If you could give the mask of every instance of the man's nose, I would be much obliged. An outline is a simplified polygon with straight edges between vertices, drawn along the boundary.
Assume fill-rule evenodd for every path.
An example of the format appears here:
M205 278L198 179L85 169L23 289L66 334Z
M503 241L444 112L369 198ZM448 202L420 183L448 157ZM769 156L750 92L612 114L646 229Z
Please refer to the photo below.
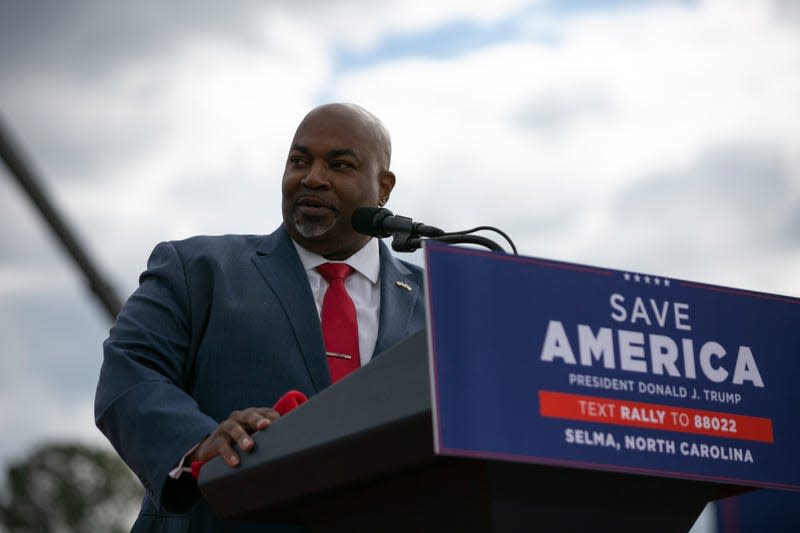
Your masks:
M310 167L307 173L300 182L305 186L313 189L326 188L330 188L330 182L327 175L327 165L323 162L315 162Z

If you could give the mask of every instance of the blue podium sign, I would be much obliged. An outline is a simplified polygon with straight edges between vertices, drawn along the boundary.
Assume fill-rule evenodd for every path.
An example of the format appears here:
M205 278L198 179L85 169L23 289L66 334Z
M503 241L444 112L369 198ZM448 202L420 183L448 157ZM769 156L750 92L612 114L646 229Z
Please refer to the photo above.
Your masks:
M541 463L794 490L800 490L800 299L697 283L651 275L531 258L507 256L427 242L425 252L435 445L437 454Z

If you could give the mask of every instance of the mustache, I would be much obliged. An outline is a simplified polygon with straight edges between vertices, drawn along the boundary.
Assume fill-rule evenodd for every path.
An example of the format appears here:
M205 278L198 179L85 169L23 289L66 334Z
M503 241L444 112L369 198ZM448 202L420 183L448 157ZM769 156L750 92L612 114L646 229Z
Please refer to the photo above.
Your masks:
M295 205L298 206L321 207L333 210L337 213L339 212L339 208L332 203L324 199L311 195L302 195L295 201Z

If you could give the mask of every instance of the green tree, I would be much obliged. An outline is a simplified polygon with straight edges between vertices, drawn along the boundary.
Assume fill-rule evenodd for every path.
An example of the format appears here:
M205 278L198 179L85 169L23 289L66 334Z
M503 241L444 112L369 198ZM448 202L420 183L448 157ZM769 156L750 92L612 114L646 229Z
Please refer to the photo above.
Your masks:
M129 531L143 493L140 484L126 466L113 452L92 448L79 444L46 444L24 459L9 466L5 485L0 503L0 523L8 532L104 532Z

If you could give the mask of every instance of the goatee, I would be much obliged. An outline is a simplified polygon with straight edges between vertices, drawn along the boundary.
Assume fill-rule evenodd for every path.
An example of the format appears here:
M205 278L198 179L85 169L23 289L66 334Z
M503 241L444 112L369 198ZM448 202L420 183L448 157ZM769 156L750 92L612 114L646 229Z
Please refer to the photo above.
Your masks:
M332 228L338 219L338 215L328 222L320 222L316 223L312 222L306 222L301 220L297 213L295 213L293 218L295 227L299 234L308 239L314 239L322 236Z

